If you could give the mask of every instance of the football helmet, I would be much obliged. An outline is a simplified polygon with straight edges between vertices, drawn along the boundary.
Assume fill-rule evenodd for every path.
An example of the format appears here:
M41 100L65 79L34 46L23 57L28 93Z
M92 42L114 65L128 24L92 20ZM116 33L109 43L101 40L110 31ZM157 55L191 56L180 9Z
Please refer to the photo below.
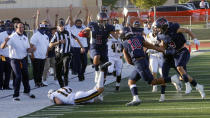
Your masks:
M169 26L169 25L168 21L164 18L160 17L162 18L159 18L154 22L152 26L153 28L157 28L158 33L163 34L165 34Z
M135 22L134 20L133 27L136 28L140 28L140 23L137 19Z
M108 15L105 13L101 12L97 14L97 20L99 24L100 25L105 26L105 24L107 24L109 19Z

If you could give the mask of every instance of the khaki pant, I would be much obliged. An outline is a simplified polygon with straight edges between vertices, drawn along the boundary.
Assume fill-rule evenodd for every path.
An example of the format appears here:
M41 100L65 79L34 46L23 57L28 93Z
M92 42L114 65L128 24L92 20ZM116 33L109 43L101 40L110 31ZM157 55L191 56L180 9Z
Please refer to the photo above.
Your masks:
M50 57L52 58L47 58L45 64L43 75L43 81L46 81L47 79L47 75L50 67L52 67L54 71L54 80L57 80L56 75L55 62L55 57Z

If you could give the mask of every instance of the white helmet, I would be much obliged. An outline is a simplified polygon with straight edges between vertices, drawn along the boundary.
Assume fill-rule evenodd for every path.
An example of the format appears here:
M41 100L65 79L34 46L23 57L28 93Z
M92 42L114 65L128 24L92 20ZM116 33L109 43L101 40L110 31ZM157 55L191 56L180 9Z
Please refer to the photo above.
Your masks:
M48 98L51 100L53 100L53 96L51 96L54 91L55 93L55 90L51 89L48 91Z

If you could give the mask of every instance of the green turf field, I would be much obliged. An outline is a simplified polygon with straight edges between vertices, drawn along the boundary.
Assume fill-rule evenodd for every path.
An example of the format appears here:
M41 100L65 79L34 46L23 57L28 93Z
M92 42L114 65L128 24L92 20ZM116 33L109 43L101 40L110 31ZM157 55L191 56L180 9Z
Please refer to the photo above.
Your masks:
M182 93L177 93L173 85L169 84L166 89L166 101L162 103L158 102L159 96L160 96L159 92L157 93L151 93L152 87L148 85L143 81L141 79L138 83L139 93L140 99L143 101L141 105L133 107L127 107L124 105L132 99L131 94L127 85L127 79L123 80L121 84L121 88L120 92L114 92L114 83L106 86L104 94L104 103L98 103L74 106L67 105L63 106L58 106L54 105L33 113L24 117L30 118L35 117L39 118L43 117L64 118L210 118L210 52L201 54L203 55L193 57L188 64L188 70L191 76L197 80L197 81L205 86L206 97L205 101L200 99L200 94L193 88L192 94L186 95L184 94L185 86L184 87ZM175 73L171 70L171 74Z

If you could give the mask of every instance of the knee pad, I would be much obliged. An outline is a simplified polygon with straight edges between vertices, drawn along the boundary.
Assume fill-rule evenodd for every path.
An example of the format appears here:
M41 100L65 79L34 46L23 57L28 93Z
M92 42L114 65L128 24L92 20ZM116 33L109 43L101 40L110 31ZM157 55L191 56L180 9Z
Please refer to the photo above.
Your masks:
M182 79L186 82L190 81L189 80L187 74L183 74L182 77Z

